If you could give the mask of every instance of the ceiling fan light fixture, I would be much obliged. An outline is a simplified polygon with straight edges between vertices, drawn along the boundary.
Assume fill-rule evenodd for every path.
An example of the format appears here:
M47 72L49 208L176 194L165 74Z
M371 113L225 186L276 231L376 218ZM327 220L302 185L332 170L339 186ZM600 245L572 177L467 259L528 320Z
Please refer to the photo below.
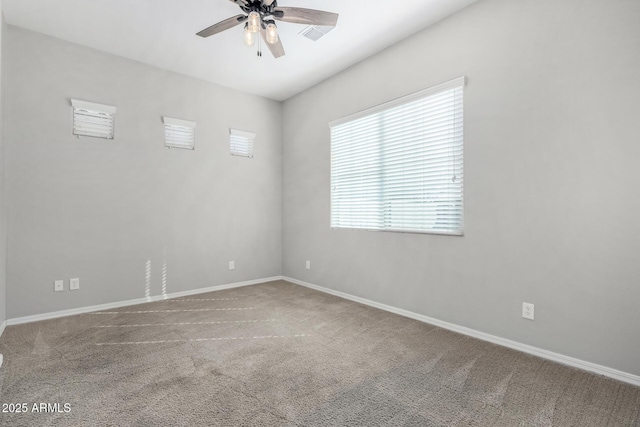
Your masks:
M245 25L244 34L244 44L248 46L252 46L255 44L255 40L254 33L249 29L248 25Z
M258 37L258 46L262 45L262 39L275 59L285 55L285 51L274 20L290 23L333 27L337 25L338 14L321 10L292 7L278 7L278 0L229 0L241 8L241 13L214 24L195 34L204 38L209 37L242 24L244 25L244 43L249 46L256 44L256 37ZM262 56L260 47L257 56ZM260 35L256 35L259 31Z
M249 13L248 18L248 27L251 32L256 33L260 30L261 18L259 13L255 11L253 11Z
M274 44L278 42L278 34L276 25L273 23L268 23L266 27L266 39L267 43L272 44Z

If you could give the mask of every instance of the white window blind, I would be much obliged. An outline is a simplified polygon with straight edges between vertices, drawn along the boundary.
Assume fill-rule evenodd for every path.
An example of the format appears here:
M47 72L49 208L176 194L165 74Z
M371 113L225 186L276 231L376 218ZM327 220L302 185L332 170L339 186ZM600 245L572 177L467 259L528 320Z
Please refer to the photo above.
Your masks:
M253 146L255 137L254 133L234 129L230 129L230 154L236 156L249 157L249 158L253 157Z
M112 106L83 101L72 99L73 115L73 134L79 136L86 136L109 139L114 139L114 115L116 111L116 107Z
M344 228L463 235L463 93L465 77L456 79L330 123L331 137L331 227Z
M195 132L196 124L195 122L178 119L167 117L163 117L165 128L165 146L170 147L188 149L194 150L195 146Z

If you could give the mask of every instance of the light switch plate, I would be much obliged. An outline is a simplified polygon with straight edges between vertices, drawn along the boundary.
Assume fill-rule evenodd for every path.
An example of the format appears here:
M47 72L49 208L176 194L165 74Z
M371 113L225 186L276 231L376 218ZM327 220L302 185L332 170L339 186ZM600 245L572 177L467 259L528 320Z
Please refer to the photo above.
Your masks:
M74 278L70 279L70 290L78 290L79 288L79 278Z
M64 281L62 280L58 280L54 281L54 290L55 292L59 292L64 290Z

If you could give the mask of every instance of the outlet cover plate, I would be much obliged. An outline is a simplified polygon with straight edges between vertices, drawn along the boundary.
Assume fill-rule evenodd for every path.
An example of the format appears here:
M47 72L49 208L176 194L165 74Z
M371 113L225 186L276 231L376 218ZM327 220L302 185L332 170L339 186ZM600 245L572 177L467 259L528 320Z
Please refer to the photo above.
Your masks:
M534 320L534 304L523 302L522 311L522 317L526 319L533 320Z
M229 261L229 270L234 270L235 268L235 261Z
M58 280L54 281L54 290L55 292L59 292L64 290L64 281L62 280Z
M70 279L70 290L78 290L79 288L79 278L74 278Z
M311 263L308 259L306 262L306 269L310 270L311 268Z

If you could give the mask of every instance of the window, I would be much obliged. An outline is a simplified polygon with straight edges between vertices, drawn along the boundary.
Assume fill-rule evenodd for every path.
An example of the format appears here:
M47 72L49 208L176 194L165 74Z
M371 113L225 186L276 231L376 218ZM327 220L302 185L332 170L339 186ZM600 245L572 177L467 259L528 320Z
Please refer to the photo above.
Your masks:
M85 136L109 139L114 139L114 115L117 107L72 99L73 115L73 134L79 136Z
M330 123L331 136L331 228L339 228L463 235L463 92L465 77L460 78Z
M172 118L168 117L164 117L163 119L165 127L165 146L168 147L180 148L193 150L195 146L195 130L196 124L195 122Z
M234 129L230 129L230 154L235 156L239 156L253 158L253 143L255 138L255 134L253 133Z

